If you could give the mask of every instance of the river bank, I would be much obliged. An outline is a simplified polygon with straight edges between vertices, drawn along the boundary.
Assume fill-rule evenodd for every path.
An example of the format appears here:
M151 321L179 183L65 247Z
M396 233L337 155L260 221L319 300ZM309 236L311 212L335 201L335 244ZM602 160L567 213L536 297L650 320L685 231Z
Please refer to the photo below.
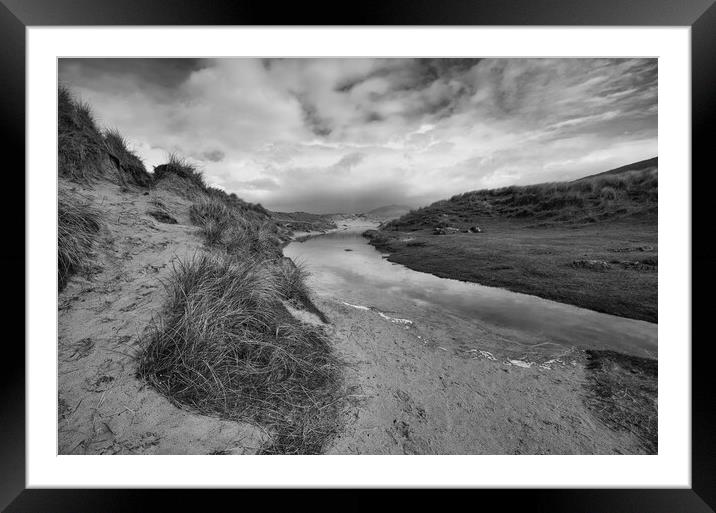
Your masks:
M318 306L332 321L330 331L339 355L347 363L346 392L348 402L343 415L343 428L327 452L337 454L642 454L651 452L635 433L627 429L613 429L598 417L588 401L591 380L585 353L577 351L549 364L538 365L502 358L467 347L454 347L449 344L451 333L425 325L418 320L408 324L391 321L375 311L344 304L335 298L324 297L317 299Z
M655 223L613 223L575 227L561 226L530 228L513 221L489 220L482 225L482 233L461 233L437 235L426 229L407 232L383 230L367 233L370 243L385 254L388 260L436 276L503 288L622 317L658 323L658 230Z
M629 340L631 325L642 330L640 321L622 320L535 298L418 273L386 261L360 236L361 226L345 232L320 236L285 248L283 253L307 263L316 305L331 322L327 326L340 356L348 363L346 380L348 403L341 432L329 452L368 454L434 453L445 454L638 454L656 451L656 369L648 358L630 357L619 352L587 350L614 339L610 331L600 332L599 327L606 326ZM568 347L581 341L585 348Z

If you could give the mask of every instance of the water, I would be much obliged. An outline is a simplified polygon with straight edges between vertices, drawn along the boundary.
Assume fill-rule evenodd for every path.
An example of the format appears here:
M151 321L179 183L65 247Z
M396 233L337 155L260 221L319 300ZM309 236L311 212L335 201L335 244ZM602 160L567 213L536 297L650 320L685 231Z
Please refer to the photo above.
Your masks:
M557 356L574 347L616 350L634 355L657 357L657 324L618 317L507 290L432 276L388 261L360 235L374 225L363 225L291 243L284 248L284 254L295 261L304 263L310 272L309 285L320 295L327 295L349 304L372 307L390 316L412 320L416 327L429 327L442 329L450 339L437 341L443 345L452 344L466 345L509 355L543 359Z

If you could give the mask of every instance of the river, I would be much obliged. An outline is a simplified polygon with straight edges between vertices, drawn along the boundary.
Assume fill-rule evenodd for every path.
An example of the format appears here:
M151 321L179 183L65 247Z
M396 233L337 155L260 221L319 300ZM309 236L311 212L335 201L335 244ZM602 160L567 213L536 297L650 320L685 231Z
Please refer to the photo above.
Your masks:
M639 356L657 357L657 324L614 316L503 289L438 277L390 262L360 235L367 229L375 228L375 224L355 224L342 230L292 242L284 248L284 255L305 265L310 273L308 283L319 296L327 296L355 308L371 308L382 314L384 319L398 321L402 319L411 321L410 326L439 328L439 332L444 334L438 342L443 345L458 345L526 359L543 360L560 356L575 347L590 349L610 349Z

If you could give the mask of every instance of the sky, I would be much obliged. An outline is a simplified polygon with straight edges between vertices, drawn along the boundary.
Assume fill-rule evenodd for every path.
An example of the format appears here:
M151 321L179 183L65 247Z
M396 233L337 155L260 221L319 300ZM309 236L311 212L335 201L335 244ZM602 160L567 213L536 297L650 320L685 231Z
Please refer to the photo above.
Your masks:
M60 59L58 80L91 105L100 126L118 129L150 171L172 152L182 155L203 170L207 183L277 211L303 211L320 213L363 212L392 203L414 208L470 190L574 179L657 156L657 60L649 59L236 59Z

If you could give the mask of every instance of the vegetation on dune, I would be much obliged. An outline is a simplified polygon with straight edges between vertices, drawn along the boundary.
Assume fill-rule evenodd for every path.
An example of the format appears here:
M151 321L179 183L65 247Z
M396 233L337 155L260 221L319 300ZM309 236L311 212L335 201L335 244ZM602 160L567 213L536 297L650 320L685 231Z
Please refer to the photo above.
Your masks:
M192 163L172 152L169 156L168 162L154 168L154 184L168 185L168 188L182 196L193 200L214 199L228 208L234 208L255 219L255 214L265 217L269 217L271 213L261 205L248 202L241 199L234 193L228 193L218 188L207 185L201 171Z
M58 169L59 175L79 183L88 183L103 176L109 178L110 162L116 170L111 177L116 177L122 185L132 184L145 187L151 185L151 178L140 159L128 149L126 140L114 129L102 131L98 128L89 105L75 99L66 87L60 86L58 93Z
M305 282L305 270L282 257L279 227L270 213L259 204L253 204L206 184L202 173L193 164L176 155L170 155L167 163L156 167L149 175L140 159L128 149L127 142L117 130L99 130L88 105L75 100L63 86L58 91L59 107L58 156L60 177L85 185L104 178L124 186L161 187L191 199L190 217L205 239L207 252L184 261L175 261L173 271L165 283L168 298L164 310L145 334L143 351L138 356L138 375L179 407L231 420L249 421L265 429L269 441L260 450L267 453L308 454L319 453L338 428L340 364L333 354L329 339L323 329L299 322L287 311L286 301L325 317L312 303ZM100 212L63 188L59 189L58 278L61 290L71 274L89 270L93 245L100 229ZM149 214L164 223L177 223L161 199L155 198Z
M101 217L99 211L88 202L64 189L60 189L58 200L58 286L59 290L64 289L70 276L77 273L88 271L91 265L92 249L101 227Z
M150 186L152 182L152 178L147 171L141 159L129 150L127 142L123 136L115 129L109 129L104 131L104 138L105 148L110 158L118 169L120 177L126 182L133 183L142 187L146 187Z
M592 223L600 221L643 216L656 216L658 199L658 171L654 166L643 169L633 169L618 173L606 173L571 182L549 183L525 186L513 186L496 189L467 192L413 211L385 225L384 229L410 231L429 227L454 226L460 228L491 218L508 218L549 223Z
M140 361L139 374L178 406L202 413L228 419L254 422L266 429L271 441L261 449L265 453L301 454L319 453L336 429L336 395L339 384L339 363L334 357L327 337L322 330L298 323L279 302L279 287L270 270L258 260L236 258L228 253L215 252L197 256L186 262L178 262L167 285L169 299L163 317L151 330L147 348Z
M323 316L312 303L305 282L305 271L282 257L278 228L268 212L259 205L251 204L221 190L204 186L199 172L184 162L174 159L175 165L162 168L158 181L173 175L203 189L191 207L190 218L200 229L210 253L177 263L167 283L168 301L164 312L148 335L146 349L140 360L139 375L180 407L227 419L253 422L265 428L270 440L261 450L267 453L300 454L318 453L337 430L337 391L340 386L340 364L333 354L328 337L322 329L303 324L292 317L282 302L287 301Z
M68 89L61 86L58 92L58 167L60 175L78 182L88 182L100 175L100 167L104 144L102 135L97 127L90 107L85 103L75 100Z
M199 190L206 191L207 187L200 171L197 170L195 166L172 152L169 156L168 162L154 168L154 180L159 181L169 176L175 176L188 182L198 188Z
M246 253L253 256L266 256L273 259L281 257L280 242L276 234L277 228L268 216L257 213L251 210L245 211L240 207L234 206L217 196L206 196L192 205L190 212L192 222L202 228L207 245L220 247L230 253L235 254L242 254Z

